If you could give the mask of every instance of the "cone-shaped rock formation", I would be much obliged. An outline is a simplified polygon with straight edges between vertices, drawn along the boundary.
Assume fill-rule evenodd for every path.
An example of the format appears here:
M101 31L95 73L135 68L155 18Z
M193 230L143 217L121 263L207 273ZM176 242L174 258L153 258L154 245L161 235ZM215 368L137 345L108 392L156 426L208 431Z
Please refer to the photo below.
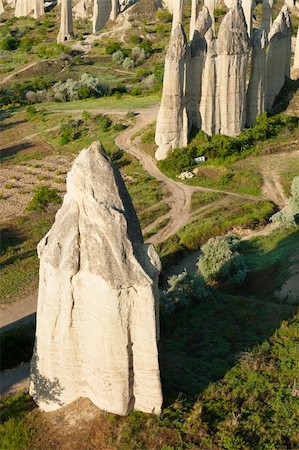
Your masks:
M187 118L185 94L186 74L186 66L189 56L189 50L186 35L181 24L179 24L172 35L170 41L167 53L165 59L165 63L163 89L161 104L157 119L156 134L155 139L156 143L159 147L155 155L158 160L165 158L170 149L178 148L187 145L188 139L188 122Z
M25 17L33 14L34 10L34 0L16 0L15 13L15 17Z
M226 14L220 26L217 42L217 94L219 104L220 118L220 133L225 135L232 136L239 134L245 126L246 114L246 73L250 48L246 22L245 21L243 9L238 1L235 6Z
M67 191L61 208L56 215L55 222L51 229L38 245L38 253L40 260L40 273L35 348L31 368L30 392L37 404L45 411L54 410L81 397L88 397L95 405L104 410L123 415L134 409L151 413L160 413L162 401L157 346L158 277L160 269L160 261L152 245L144 245L139 224L130 198L119 172L102 152L100 143L94 143L79 154L67 178Z
M62 43L66 41L71 40L73 36L73 29L72 8L72 0L61 0L61 17L60 30L58 35L57 40L58 43Z

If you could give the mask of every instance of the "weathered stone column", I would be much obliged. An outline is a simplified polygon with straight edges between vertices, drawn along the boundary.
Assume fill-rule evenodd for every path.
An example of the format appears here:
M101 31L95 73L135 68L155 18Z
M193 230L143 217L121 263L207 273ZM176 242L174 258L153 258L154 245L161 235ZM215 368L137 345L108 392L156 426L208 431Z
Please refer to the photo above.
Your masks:
M16 0L15 13L15 17L24 17L32 15L34 10L34 0Z
M192 41L195 29L197 18L199 13L200 3L199 5L199 0L192 0L190 24L189 38L191 42Z
M59 34L58 33L57 41L58 43L62 43L66 41L71 40L73 37L73 29L72 8L72 0L61 0L61 18Z
M2 14L6 11L4 11L3 0L0 0L0 14Z
M299 28L298 30L296 40L295 50L294 54L294 58L292 70L294 71L298 71L299 74ZM296 80L298 76L297 74L296 78Z
M252 39L252 45L253 47L251 61L251 68L250 79L247 94L247 107L246 124L250 126L254 125L256 121L256 117L266 111L266 95L267 91L266 80L266 53L268 42L266 29L259 29L254 32Z
M73 12L76 19L80 18L83 19L89 19L92 17L93 13L93 7L94 1L92 0L79 0L73 8Z
M110 20L112 21L116 21L117 18L119 13L120 7L119 0L112 0L111 5L112 5L111 7Z
M44 13L44 0L34 0L34 18L36 19L43 15Z
M217 95L217 79L216 66L217 54L215 34L213 30L209 29L205 36L205 38L207 45L207 50L202 80L202 93L200 103L200 107L201 129L209 136L219 133L220 129L219 104L219 99Z
M217 42L217 94L219 103L220 119L220 134L231 136L235 136L239 134L245 126L246 114L246 73L249 55L250 51L250 47L246 24L243 11L241 4L237 2L223 19L219 30Z
M67 192L51 229L38 245L40 265L36 337L31 367L30 393L40 408L45 411L55 410L81 397L86 397L103 410L124 416L134 409L159 415L162 402L157 343L158 278L161 267L158 255L152 245L144 244L139 224L129 195L118 170L103 152L99 143L95 143L80 153L67 177Z
M168 153L171 149L183 147L187 145L188 139L188 122L185 102L186 70L186 65L189 58L189 49L186 35L182 25L179 24L171 37L167 53L165 59L165 64L162 96L161 103L157 119L155 141L158 146L155 156L157 160L165 159Z
M268 36L269 44L269 48L267 56L267 104L266 102L267 111L271 112L275 99L284 85L286 77L290 77L291 42L291 26L289 14L286 5L284 5L276 19L274 21Z
M93 33L95 33L101 30L106 24L109 20L110 15L112 10L112 7L111 0L94 0L94 4L93 23Z
M179 23L183 25L183 12L184 0L176 0L176 2L173 6L173 12L172 31L172 35L176 29Z
M194 29L193 38L190 45L190 58L187 64L186 98L186 101L189 126L189 132L193 126L200 131L202 124L199 108L202 94L202 78L205 65L205 61L207 49L207 44L205 38L206 31L212 27L212 22L209 11L206 7L203 7L198 16Z
M255 0L242 0L242 6L246 22L247 26L247 28L248 36L251 37L252 33L252 22L253 10L255 6Z

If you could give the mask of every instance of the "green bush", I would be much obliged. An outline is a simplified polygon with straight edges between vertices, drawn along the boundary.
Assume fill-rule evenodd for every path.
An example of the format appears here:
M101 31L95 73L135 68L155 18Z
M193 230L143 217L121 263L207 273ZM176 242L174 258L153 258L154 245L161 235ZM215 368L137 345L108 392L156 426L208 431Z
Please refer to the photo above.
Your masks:
M143 40L141 36L136 35L132 35L131 37L130 35L130 42L134 44L140 44Z
M248 271L245 262L244 257L238 253L239 239L233 236L225 237L218 237L209 239L201 248L202 254L199 258L198 263L198 270L205 280L224 281L234 284L241 284L245 279Z
M291 187L291 195L287 202L287 204L285 208L273 215L270 219L273 222L278 222L282 225L286 227L295 227L299 222L299 175L293 179Z
M116 52L120 50L121 50L121 44L119 42L115 41L108 44L105 51L106 51L106 54L111 55Z
M172 14L167 10L161 10L161 9L157 11L156 16L157 20L160 22L167 23L171 23L172 21Z
M44 185L42 185L34 189L34 195L27 207L27 211L42 211L46 210L49 204L57 204L61 203L61 197L58 190L54 188L50 188Z
M4 50L11 51L15 50L19 47L20 41L17 37L9 35L10 36L5 37L0 40L0 50Z

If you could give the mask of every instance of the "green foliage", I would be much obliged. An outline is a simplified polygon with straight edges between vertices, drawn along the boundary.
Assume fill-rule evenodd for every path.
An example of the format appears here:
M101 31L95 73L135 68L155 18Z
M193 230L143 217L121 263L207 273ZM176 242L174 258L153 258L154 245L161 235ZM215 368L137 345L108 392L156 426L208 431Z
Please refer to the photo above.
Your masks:
M45 211L50 204L57 204L61 203L61 197L58 190L54 188L50 188L44 185L41 185L34 189L34 195L27 207L27 211Z
M19 47L20 41L18 38L12 35L8 35L0 40L0 50L12 51L17 49Z
M206 298L208 295L208 291L204 283L203 278L199 275L192 275L185 270L180 274L171 276L168 280L169 287L166 291L162 291L160 295L160 306L162 314L168 314L174 312L176 309L190 306L193 301L197 301Z
M29 395L24 393L17 393L19 394L12 395L3 399L0 404L1 410L1 422L0 426L1 448L3 450L25 450L29 448L33 432L30 428L29 425L24 416L34 407L33 401Z
M45 44L39 44L35 46L34 47L34 51L41 60L59 58L62 54L66 54L70 53L70 49L64 45L62 44L50 43L52 44L49 43Z
M219 237L209 239L201 248L202 254L199 258L198 263L198 269L203 278L208 281L212 280L217 281L227 281L233 284L241 284L245 280L248 270L245 263L244 257L238 253L239 243L239 239L233 236Z
M140 44L143 40L141 36L137 35L131 35L130 38L130 42L134 44Z
M106 46L106 54L111 55L117 51L121 50L121 44L119 42L115 41L110 43Z
M299 175L293 179L291 187L291 195L287 203L286 207L274 215L269 219L273 222L278 222L282 225L286 227L294 227L298 224L299 220Z
M163 10L159 9L156 14L156 17L159 22L166 23L171 23L172 21L172 14L167 10Z
M208 433L213 433L213 442L216 447L230 449L275 449L286 450L298 447L298 431L297 424L299 416L297 377L298 370L297 351L297 343L299 336L299 317L297 316L288 322L284 321L279 329L270 340L257 347L250 353L244 353L241 357L241 362L230 371L226 375L222 381L215 385L210 386L195 405L187 426L189 432L193 435L194 439L198 437L199 424L207 429Z

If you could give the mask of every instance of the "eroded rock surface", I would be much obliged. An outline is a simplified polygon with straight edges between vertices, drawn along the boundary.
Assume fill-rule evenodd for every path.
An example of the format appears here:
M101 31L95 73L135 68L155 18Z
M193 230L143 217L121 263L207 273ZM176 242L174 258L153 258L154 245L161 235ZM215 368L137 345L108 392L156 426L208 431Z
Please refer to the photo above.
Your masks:
M251 68L250 79L247 94L247 113L246 122L248 126L255 125L256 117L266 111L266 97L267 93L266 76L266 53L268 42L266 30L262 28L254 32L252 39L252 46L253 46L251 62Z
M268 37L269 41L269 47L267 57L267 111L271 112L275 99L284 85L286 77L290 79L291 38L291 25L288 10L286 5L284 5L279 14L273 23Z
M99 31L105 26L109 19L111 14L112 8L111 0L94 0L93 24L93 32L95 33Z
M57 41L58 43L62 43L66 41L71 40L73 37L73 29L72 8L72 0L61 0L61 17L59 35L58 33Z
M167 154L169 150L187 145L188 139L188 125L185 94L186 76L186 68L189 57L189 49L187 39L182 25L178 24L170 39L168 50L165 59L165 63L162 98L157 120L155 141L158 146L155 157L159 160L166 158Z
M67 191L62 205L56 216L54 225L37 247L40 260L40 272L35 349L32 364L30 392L37 404L45 411L54 410L81 397L88 397L97 407L123 416L134 409L151 413L160 413L162 401L157 346L158 277L160 270L159 258L152 245L144 244L139 224L130 198L119 172L102 152L100 143L93 143L89 148L82 151L76 159L67 177Z
M218 97L220 116L220 133L229 136L234 136L240 133L245 126L246 116L246 74L248 61L250 50L250 44L247 32L247 27L242 7L238 1L222 20L219 31L217 41L217 91L216 96Z

